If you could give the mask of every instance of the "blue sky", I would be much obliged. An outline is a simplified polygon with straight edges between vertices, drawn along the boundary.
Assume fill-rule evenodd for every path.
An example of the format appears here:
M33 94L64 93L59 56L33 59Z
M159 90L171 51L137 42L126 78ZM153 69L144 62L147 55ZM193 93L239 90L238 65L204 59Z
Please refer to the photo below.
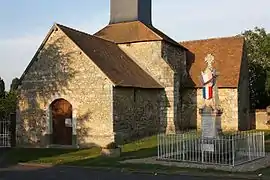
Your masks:
M30 61L45 36L54 22L66 25L89 33L93 33L105 26L109 21L109 8L110 0L57 0L53 1L49 0L1 0L0 7L0 75L5 81L8 90L11 80L15 77L20 77L26 67ZM270 32L270 0L191 0L187 1L179 0L152 0L153 7L152 9L153 25L177 41L200 39L215 37L228 36L236 35L248 29L252 29L256 26L263 27Z

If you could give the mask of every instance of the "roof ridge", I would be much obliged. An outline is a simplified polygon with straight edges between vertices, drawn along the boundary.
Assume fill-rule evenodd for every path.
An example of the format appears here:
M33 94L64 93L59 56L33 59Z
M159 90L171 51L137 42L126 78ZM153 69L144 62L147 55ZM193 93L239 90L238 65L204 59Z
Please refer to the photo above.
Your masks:
M86 34L92 36L92 35L83 31L76 29L75 28L64 25L63 24L55 23L55 26L56 24L59 28L59 25L61 29L61 26L72 30L75 31Z
M117 44L128 43L144 42L151 41L165 41L173 45L181 48L187 50L187 49L180 44L175 40L160 30L155 27L154 25L150 25L146 24L141 21L137 20L133 21L125 22L110 24L106 25L105 27L95 33L94 32L94 36L98 36L100 38L108 40ZM141 33L136 36L137 37L128 34L129 32ZM126 35L119 37L121 35L119 35L121 31L123 31L127 32ZM118 35L113 35L113 33L115 33Z
M235 36L225 36L215 37L203 39L192 40L180 41L179 43L194 42L207 41L212 40L227 39L233 39L242 38L244 37L237 35L233 35Z
M158 33L160 33L164 36L165 36L172 41L175 41L173 42L177 43L174 39L170 37L166 34L157 28L153 25L149 25L142 23L144 22L139 22L141 23L147 28L151 30L154 34L160 38L160 40L165 39ZM156 32L157 31L159 32Z
M152 28L140 21L138 21L138 22L147 28L153 33L161 40L163 39L161 36L151 29ZM154 27L152 24L151 26L154 28Z
M153 33L161 39L159 40L164 40L166 41L165 37L166 38L168 38L166 39L172 42L170 43L177 45L177 44L182 48L187 49L181 45L175 40L165 33L157 28L153 25L149 25L142 23L144 22L138 21L141 23L147 28L151 30L152 32ZM163 37L160 35L161 33L163 36Z
M57 23L54 24L61 29L61 26L65 28L69 29L73 31L75 31L79 33L81 33L85 35L89 36L93 38L97 38L97 39L105 41L110 43L117 44L113 42L99 37L95 35L92 35L88 33L74 28L67 26Z
M133 20L135 21L129 21L116 23L109 24L104 27L108 26L112 26L117 25L130 23L139 22L143 24L145 23L142 23L142 22L138 20Z

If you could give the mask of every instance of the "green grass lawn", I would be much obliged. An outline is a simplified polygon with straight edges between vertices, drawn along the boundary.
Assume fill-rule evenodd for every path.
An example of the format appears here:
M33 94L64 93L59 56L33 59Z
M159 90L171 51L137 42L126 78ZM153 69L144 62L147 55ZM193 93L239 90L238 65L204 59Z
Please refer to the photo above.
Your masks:
M149 137L135 142L123 145L122 150L121 157L117 158L109 158L100 156L101 148L95 147L88 149L63 149L43 148L45 149L39 148L15 148L9 151L7 155L8 161L13 164L26 162L31 163L43 163L57 165L61 164L70 165L83 165L104 166L119 165L118 161L127 159L148 157L155 156L157 152L157 141L156 136L152 136L154 137Z
M113 167L126 168L155 171L177 172L179 171L183 172L187 171L206 172L214 172L210 170L205 170L171 167L167 167L159 165L133 164L122 164L118 162L121 160L156 156L157 152L157 140L156 136L153 136L131 143L123 145L121 157L117 158L109 158L100 156L101 148L95 147L88 149L54 149L48 148L44 149L36 148L15 148L9 151L7 155L9 162L14 164L19 163L34 163L58 165L72 165L79 166L102 167ZM265 146L267 152L270 152L270 130L266 134L265 139L267 140ZM270 168L267 168L254 173L262 172L270 175Z

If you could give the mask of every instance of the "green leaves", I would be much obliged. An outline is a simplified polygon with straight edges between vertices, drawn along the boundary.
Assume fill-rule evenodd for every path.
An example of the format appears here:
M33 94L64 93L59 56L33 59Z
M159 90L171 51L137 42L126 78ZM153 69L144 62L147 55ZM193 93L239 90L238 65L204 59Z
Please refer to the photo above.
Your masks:
M10 91L14 91L18 88L19 84L19 79L18 78L14 78L12 81L10 88Z
M242 34L245 38L248 61L249 61L249 69L250 85L251 107L254 109L264 108L269 105L270 95L270 34L266 32L264 28L255 27L254 30L250 30L246 31Z
M0 76L0 98L3 98L5 95L5 85L4 81Z
M16 91L12 90L8 92L5 91L5 85L4 81L0 78L0 114L8 114L16 112L17 95Z
M270 67L270 60L269 62L270 54L270 34L266 32L264 28L261 28L255 27L253 31L251 30L246 31L241 35L244 35L246 42L246 46L248 54L248 57L251 64L256 64L262 66L263 68Z

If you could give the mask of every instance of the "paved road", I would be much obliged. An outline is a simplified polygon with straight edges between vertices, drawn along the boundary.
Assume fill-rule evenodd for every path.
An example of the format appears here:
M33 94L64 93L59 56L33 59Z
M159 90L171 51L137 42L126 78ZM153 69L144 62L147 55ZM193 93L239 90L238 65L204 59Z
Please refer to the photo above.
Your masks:
M7 169L0 169L0 180L25 180L23 179L30 180L52 180L56 179L61 180L104 180L144 180L198 180L205 180L203 179L212 180L216 180L217 177L195 177L180 175L169 175L171 176L166 175L144 174L132 173L116 171L101 171L93 170L86 168L61 167L40 168L36 167L24 166L17 166ZM220 180L229 180L228 178L222 179L224 178L218 178Z
M8 150L4 148L0 148L0 168L5 164L4 161L4 159L5 161L4 156L7 151Z

